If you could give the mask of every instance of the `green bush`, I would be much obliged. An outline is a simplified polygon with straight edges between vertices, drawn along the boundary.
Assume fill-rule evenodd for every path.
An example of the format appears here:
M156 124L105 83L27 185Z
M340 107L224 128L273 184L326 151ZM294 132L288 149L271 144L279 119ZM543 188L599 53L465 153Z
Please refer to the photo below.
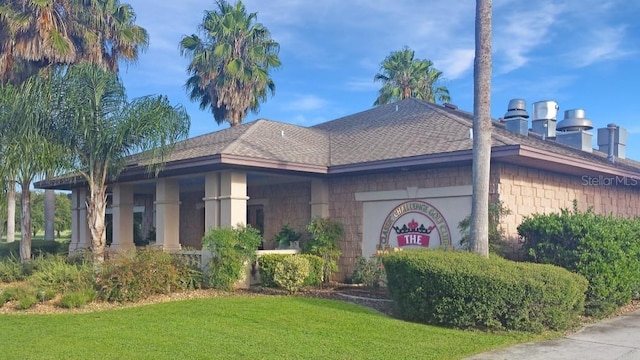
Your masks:
M33 239L32 242L31 252L33 256L37 256L47 254L58 254L63 255L68 253L69 241L46 241ZM20 259L20 241L16 241L9 243L0 243L0 259L15 258Z
M31 262L34 268L33 274L28 279L30 284L37 288L50 289L57 293L61 294L70 291L80 290L93 287L93 269L91 265L87 263L73 264L69 263L66 257L59 255L42 255L37 257Z
M37 293L38 295L38 290L28 285L18 285L5 288L0 294L0 306L1 306L10 301L17 301L16 309L22 310L30 308L38 302Z
M63 294L60 300L56 305L59 307L69 309L75 308L79 308L91 302L95 299L96 295L95 291L92 289L84 289L86 290L73 291Z
M498 254L502 256L510 255L508 250L509 246L505 237L504 232L501 226L501 222L504 216L511 214L511 211L506 207L502 201L493 203L489 204L488 211L488 234L489 248L490 252ZM460 232L461 236L460 244L462 249L468 250L470 243L470 236L471 214L458 223L458 228Z
M23 264L16 258L7 258L3 260L0 260L0 282L8 283L20 281L24 280L26 277Z
M315 218L309 223L307 228L311 235L311 239L304 244L303 252L321 257L323 260L323 267L322 282L328 282L332 274L338 271L338 260L342 253L339 244L343 236L344 230L341 223L327 218Z
M235 228L218 228L210 230L205 234L202 240L203 248L211 250L213 255L209 267L209 284L213 287L229 291L233 290L234 284L242 278L246 264L252 263L256 258L256 250L263 240L258 230L249 226L239 226Z
M15 308L18 310L24 310L29 309L35 306L39 301L36 296L36 295L33 294L29 294L17 300L17 305L16 303Z
M579 212L575 203L573 211L564 209L558 214L537 214L527 218L518 228L519 235L524 239L523 247L527 260L560 266L586 277L589 282L585 314L600 317L610 314L618 308L630 302L632 296L637 295L640 288L640 221L594 214L591 209L585 212Z
M260 256L257 260L260 273L260 277L262 286L274 288L278 286L274 279L274 275L277 264L281 262L283 259L293 255L285 254L266 254Z
M587 282L583 277L556 266L514 262L497 257L485 258L469 252L451 252L432 250L412 250L392 253L382 258L387 275L389 293L402 317L407 320L459 328L474 328L496 330L513 330L538 332L545 329L563 330L575 325L583 309Z
M366 287L371 287L376 288L386 281L385 273L382 264L381 257L377 256L368 259L361 256L357 258L357 259L352 277L353 282L356 283L362 284Z
M196 285L184 280L186 275L193 276L193 269L177 258L166 252L150 249L139 249L131 257L124 254L104 263L100 272L96 277L97 296L102 300L120 302L140 300L155 294L166 294L177 291L185 290Z
M274 274L274 279L277 285L285 289L290 293L295 293L303 286L305 279L309 276L310 268L308 260L306 258L299 256L287 256L277 263Z
M319 256L308 254L298 254L294 255L286 254L266 254L259 257L258 260L261 282L263 287L279 287L274 279L274 275L277 264L281 262L284 258L295 256L296 257L301 257L307 260L309 264L309 274L304 280L304 286L316 286L322 283L323 260Z
M290 247L293 242L299 241L302 235L301 233L292 228L287 224L281 228L279 233L274 237L273 241L274 243L286 248Z
M304 283L305 286L316 286L320 285L323 281L323 259L317 255L307 254L299 254L298 256L305 258L309 263L309 274Z

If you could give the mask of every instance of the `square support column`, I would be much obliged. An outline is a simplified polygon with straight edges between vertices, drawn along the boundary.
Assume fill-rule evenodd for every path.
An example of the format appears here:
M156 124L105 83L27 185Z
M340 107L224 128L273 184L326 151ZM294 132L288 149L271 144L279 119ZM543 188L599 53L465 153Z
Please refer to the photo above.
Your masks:
M311 208L311 218L325 218L329 217L329 188L328 181L324 179L311 179L311 200L310 204Z
M118 184L114 186L112 195L113 237L112 243L110 249L118 252L131 250L135 248L133 236L134 217L133 208L134 202L133 189L131 186Z
M247 192L246 173L238 171L229 171L220 172L220 226L230 227L234 227L239 224L245 224L247 215Z
M90 249L90 240L91 238L88 226L86 201L87 197L87 189L82 188L78 189L73 189L71 197L72 207L71 230L71 241L69 245L69 252L86 249Z
M205 177L205 197L203 198L205 209L205 232L220 226L220 173L208 173Z
M157 180L156 187L156 245L166 251L175 251L181 248L179 241L180 231L179 233L180 217L179 184L177 180L163 178Z

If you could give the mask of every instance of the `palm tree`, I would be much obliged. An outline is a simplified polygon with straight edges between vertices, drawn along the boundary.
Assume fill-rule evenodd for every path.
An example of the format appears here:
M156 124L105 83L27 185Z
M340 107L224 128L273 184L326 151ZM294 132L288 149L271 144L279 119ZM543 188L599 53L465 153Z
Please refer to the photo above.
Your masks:
M49 121L51 113L51 89L50 84L45 77L32 77L18 87L10 84L0 85L0 90L3 110L0 114L0 132L3 136L2 143L3 161L0 167L0 174L8 174L9 179L15 178L21 188L21 198L20 202L21 214L21 240L20 253L22 262L31 260L32 225L31 220L31 185L35 179L61 168L61 157L62 149L50 140Z
M20 83L43 68L53 65L65 65L83 62L96 64L117 73L119 61L135 62L140 52L148 47L148 35L145 29L134 24L136 17L130 4L122 4L117 0L8 0L0 8L0 82Z
M92 240L91 248L94 264L100 264L104 259L104 251L106 243L105 220L107 181L116 177L124 169L126 156L142 151L152 165L149 169L157 169L162 165L164 157L176 141L187 137L189 129L189 117L184 108L171 106L167 98L163 96L137 98L129 102L126 97L124 87L116 75L99 67L90 65L76 65L69 68L63 76L57 77L56 84L60 98L59 106L56 110L52 135L56 142L67 150L71 165L71 170L81 175L88 184L89 194L87 201L88 224Z
M195 34L183 37L180 43L181 54L189 58L190 62L187 70L190 76L185 85L192 101L200 101L200 109L210 108L218 125L227 122L232 126L242 123L249 110L257 113L261 102L266 101L267 95L275 93L275 84L269 73L271 69L278 68L281 64L278 56L279 44L272 39L269 30L261 24L257 23L257 13L248 13L240 0L233 6L223 0L217 0L217 10L206 11L202 22L198 28L203 38Z
M473 175L472 207L470 229L470 249L475 252L486 257L489 257L488 230L489 232L488 218L490 173L491 140L492 126L490 112L492 59L491 50L492 14L492 0L476 0L475 41L474 81L473 154L472 177Z
M110 71L117 72L120 60L135 62L140 52L148 46L148 35L145 29L134 24L136 16L130 4L121 4L118 0L10 0L0 7L0 83L10 82L16 84L21 83L41 69L52 66L85 62L97 64ZM54 240L55 194L53 190L45 190L45 240Z
M119 69L119 62L124 61L128 63L136 62L141 51L145 51L149 43L149 36L145 29L135 24L136 15L131 5L114 0L94 0L89 7L78 14L81 23L85 24L91 32L91 36L85 36L81 38L83 51L78 52L78 59L74 63L85 62L99 65L112 72L117 73Z
M390 103L407 98L415 98L432 102L436 102L436 98L442 102L448 102L451 100L448 89L440 84L444 79L442 72L432 67L433 63L429 60L414 59L415 54L413 50L406 47L399 51L395 51L388 55L381 64L380 72L374 76L374 81L383 83L382 87L379 91L379 95L373 105L376 106Z

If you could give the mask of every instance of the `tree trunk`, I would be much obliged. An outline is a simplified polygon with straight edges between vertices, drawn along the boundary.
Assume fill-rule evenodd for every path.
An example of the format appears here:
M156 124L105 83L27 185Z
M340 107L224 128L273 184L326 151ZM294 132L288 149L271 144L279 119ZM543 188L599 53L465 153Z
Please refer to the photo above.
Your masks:
M492 12L492 0L476 0L475 47L474 76L474 106L473 129L473 163L472 167L473 185L472 206L470 232L471 250L488 258L489 253L488 230L488 216L491 148L491 139L492 127L490 111L491 95L492 56L491 50Z
M90 185L90 195L87 199L87 216L88 226L92 237L91 242L92 262L93 260L94 267L99 266L104 260L104 255L106 243L105 223L106 201L106 186L102 185Z
M54 241L55 237L55 205L56 196L54 190L45 190L44 195L44 207L45 227L44 240L49 241Z
M21 185L21 235L20 254L22 262L26 262L31 260L32 231L30 200L31 202L30 182L23 182Z
M16 218L15 217L16 203L15 198L16 194L15 189L15 181L10 179L9 186L7 196L8 201L7 208L7 242L10 243L15 241L15 222Z

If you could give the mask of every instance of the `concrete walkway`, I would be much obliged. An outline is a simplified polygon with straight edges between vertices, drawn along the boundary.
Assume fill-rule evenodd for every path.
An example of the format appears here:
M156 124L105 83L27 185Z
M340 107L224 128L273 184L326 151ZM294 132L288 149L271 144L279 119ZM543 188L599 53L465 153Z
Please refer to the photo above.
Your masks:
M579 359L584 360L625 360L640 359L640 310L634 312L586 326L577 332L563 338L535 343L526 343L490 352L479 354L469 358L469 360L510 360L514 359L531 360Z

